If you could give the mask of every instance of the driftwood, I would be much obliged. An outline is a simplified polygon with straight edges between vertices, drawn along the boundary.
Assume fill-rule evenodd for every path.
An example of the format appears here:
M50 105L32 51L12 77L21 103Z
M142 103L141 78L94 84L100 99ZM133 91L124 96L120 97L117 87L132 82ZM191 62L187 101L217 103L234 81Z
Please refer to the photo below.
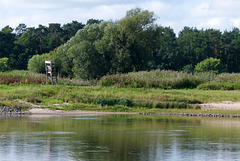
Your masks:
M11 115L15 114L19 115L23 114L21 107L18 107L14 108L14 109L7 106L1 106L0 109L0 114L13 114Z

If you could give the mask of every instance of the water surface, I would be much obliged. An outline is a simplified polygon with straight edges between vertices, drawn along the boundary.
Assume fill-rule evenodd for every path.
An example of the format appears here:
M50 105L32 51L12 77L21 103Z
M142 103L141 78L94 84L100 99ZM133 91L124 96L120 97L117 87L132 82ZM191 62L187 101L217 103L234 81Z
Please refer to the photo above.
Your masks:
M44 161L64 161L68 160L91 161L135 161L184 160L238 160L240 157L240 119L200 118L178 117L125 115L107 115L109 116L85 117L69 116L47 117L23 116L25 117L6 117L0 116L0 161L7 161L13 160L22 161L30 161L35 160Z

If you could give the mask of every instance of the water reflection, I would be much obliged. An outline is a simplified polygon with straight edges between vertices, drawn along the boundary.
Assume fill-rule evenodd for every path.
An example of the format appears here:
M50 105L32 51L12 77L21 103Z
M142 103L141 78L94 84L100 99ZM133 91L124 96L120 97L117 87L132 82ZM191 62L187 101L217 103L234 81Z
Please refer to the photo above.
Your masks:
M109 116L85 117L72 117L68 116L54 117L0 117L0 160L22 160L26 161L35 160L62 160L105 161L109 160L130 161L144 161L149 160L153 161L166 160L237 160L240 156L240 119L202 118L167 117L157 116L117 115L107 115Z

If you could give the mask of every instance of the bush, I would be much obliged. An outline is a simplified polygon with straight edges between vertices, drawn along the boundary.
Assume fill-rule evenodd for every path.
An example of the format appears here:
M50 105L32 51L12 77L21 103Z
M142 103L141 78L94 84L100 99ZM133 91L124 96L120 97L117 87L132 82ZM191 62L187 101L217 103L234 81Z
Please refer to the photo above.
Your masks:
M50 54L36 55L35 55L29 60L28 65L28 70L35 73L45 73L45 60L51 60L53 56L52 57L52 52L48 53Z
M206 59L199 63L195 66L195 71L198 72L210 72L218 74L223 72L223 67L221 63L221 60L220 59L208 58L210 59Z
M102 106L109 106L120 105L124 106L131 107L133 106L133 102L130 100L126 98L119 98L121 99L117 98L83 98L82 101L84 103L91 103L98 104Z
M153 108L166 109L185 109L190 108L192 107L187 104L188 103L182 102L163 102L163 103L162 102L154 104Z
M0 58L0 72L4 72L10 70L10 68L8 64L9 59L7 58Z

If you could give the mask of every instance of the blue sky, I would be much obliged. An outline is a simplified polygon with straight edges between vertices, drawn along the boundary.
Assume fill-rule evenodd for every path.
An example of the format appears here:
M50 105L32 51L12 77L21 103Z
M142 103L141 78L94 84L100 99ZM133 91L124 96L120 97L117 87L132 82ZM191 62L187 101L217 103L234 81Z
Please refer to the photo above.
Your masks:
M0 0L0 29L8 25L14 28L20 23L24 23L29 27L36 27L40 24L47 26L50 23L59 23L63 24L71 22L73 20L80 22L86 23L87 20L91 18L109 20L120 20L126 13L126 11L137 7L151 11L153 11L158 17L157 24L164 26L170 26L177 33L182 30L183 26L196 27L199 29L208 28L220 29L221 31L230 30L234 27L240 28L240 0Z

